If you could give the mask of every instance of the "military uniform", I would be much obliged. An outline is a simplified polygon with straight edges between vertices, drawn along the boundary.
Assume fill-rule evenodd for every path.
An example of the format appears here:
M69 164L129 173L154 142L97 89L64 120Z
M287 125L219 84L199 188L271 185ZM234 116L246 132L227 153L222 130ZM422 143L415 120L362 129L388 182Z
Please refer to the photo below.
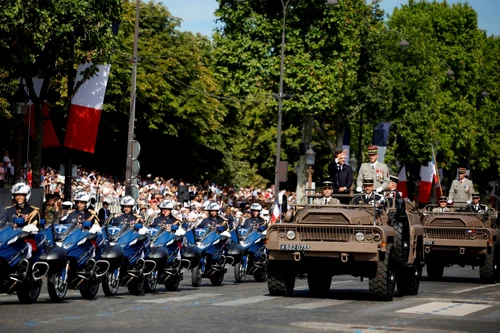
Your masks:
M441 213L452 212L455 211L451 208L444 206L446 207L442 207L440 206L432 209L432 213ZM441 196L439 200L439 203L442 203L447 202L447 197L445 196Z
M247 229L256 227L257 228L267 223L263 218L259 217L249 217L251 218L247 218L240 227L241 228L245 228Z
M369 193L365 192L356 196L353 201L353 204L357 205L360 204L372 205L385 204L385 200L383 196L373 191ZM365 178L363 181L363 185L369 187L373 187L374 182L373 178Z
M314 200L314 204L321 205L331 205L340 204L340 201L336 198L332 198L331 195L334 189L333 182L327 180L322 183L323 196L322 198L318 198ZM330 192L325 194L325 190L330 190Z
M478 199L478 201L470 204L465 207L465 212L475 213L479 214L483 214L487 213L488 209L488 208L486 205L479 203L480 196L479 193L473 193L472 196L473 200L476 199Z
M362 187L364 179L369 178L374 179L374 190L381 188L383 190L387 188L389 181L389 172L388 168L386 164L375 161L375 163L367 162L369 163L362 163L362 164L359 170L357 181L357 187L358 189ZM378 149L375 145L368 148L368 154L371 155L378 154Z
M154 219L150 227L154 227L155 228L163 226L175 224L175 223L180 221L171 215L167 216L160 216Z
M9 207L6 209L1 219L2 220L13 223L15 218L23 218L26 225L31 224L38 225L40 221L41 217L39 208L38 208L27 203L22 206L23 207L18 207L17 205Z
M60 223L77 223L75 222L82 223L88 221L92 222L93 225L99 225L99 219L95 211L88 209L84 209L82 210L77 210L69 211L67 216L63 217L60 221Z
M129 213L131 214L126 214L122 213L115 216L112 221L112 225L122 225L126 224L129 225L133 225L136 223L143 223L143 220L141 216L137 214Z
M463 180L455 179L452 183L449 192L448 201L453 202L455 207L465 207L472 199L472 194L474 191L474 186L472 181L466 178L461 179ZM465 174L465 168L459 168L459 173Z
M226 220L222 218L219 216L214 216L216 217L209 216L201 221L197 228L205 228L209 226L215 227L219 226L223 226L225 227L224 231L225 230L227 229L227 225Z

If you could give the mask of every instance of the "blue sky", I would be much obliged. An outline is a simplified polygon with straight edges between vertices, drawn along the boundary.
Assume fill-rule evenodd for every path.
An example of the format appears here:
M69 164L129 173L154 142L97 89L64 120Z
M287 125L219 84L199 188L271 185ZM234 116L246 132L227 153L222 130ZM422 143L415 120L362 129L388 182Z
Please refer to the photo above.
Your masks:
M215 26L216 26L214 12L217 7L217 0L161 0L168 8L172 15L182 19L182 23L181 30L191 31L195 33L199 32L210 37ZM460 0L448 0L448 3L468 2L478 13L479 28L487 31L487 35L500 35L500 0L470 0L466 1ZM406 0L382 0L381 5L387 14L392 12L393 8L398 6L407 2Z

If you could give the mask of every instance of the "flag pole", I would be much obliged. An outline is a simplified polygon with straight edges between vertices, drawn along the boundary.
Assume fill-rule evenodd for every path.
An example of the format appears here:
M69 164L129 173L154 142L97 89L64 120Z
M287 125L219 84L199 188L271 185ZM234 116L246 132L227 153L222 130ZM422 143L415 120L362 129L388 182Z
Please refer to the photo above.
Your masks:
M437 162L433 146L431 145L433 157L434 165L435 171L436 169L436 174L438 179L438 183L440 190L441 195L443 195L443 193L441 183L439 172L437 165ZM440 199L438 198L437 198L438 200Z

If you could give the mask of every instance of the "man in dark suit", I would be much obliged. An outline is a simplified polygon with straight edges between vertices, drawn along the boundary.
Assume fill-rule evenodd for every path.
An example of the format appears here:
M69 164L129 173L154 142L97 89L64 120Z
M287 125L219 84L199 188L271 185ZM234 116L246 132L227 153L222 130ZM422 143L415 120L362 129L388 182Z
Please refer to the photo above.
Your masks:
M103 201L103 203L102 207L98 212L98 217L101 225L103 225L103 224L110 215L109 204L107 201Z
M351 167L345 163L347 151L336 150L335 155L335 160L330 163L328 168L330 177L333 183L333 187L334 193L343 194L349 194L350 190L353 180L353 171ZM348 198L347 201L342 203L348 203ZM344 199L340 201L345 201Z

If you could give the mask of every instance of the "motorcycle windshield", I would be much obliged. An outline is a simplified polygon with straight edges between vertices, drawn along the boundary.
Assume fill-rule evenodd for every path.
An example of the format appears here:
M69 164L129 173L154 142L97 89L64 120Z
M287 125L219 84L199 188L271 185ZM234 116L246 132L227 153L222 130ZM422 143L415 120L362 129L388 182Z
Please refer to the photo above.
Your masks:
M173 233L169 232L164 229L162 230L161 231L157 233L155 238L153 239L152 246L163 246L170 245L169 243L176 237L175 233Z
M245 240L250 234L251 233L253 229L249 228L238 228L237 231L238 240L241 241Z
M121 221L115 218L113 218L108 224L106 227L106 233L109 239L111 240L119 238L128 228L128 226Z
M57 224L53 224L53 234L55 241L64 241L76 228L77 223L73 223L69 224L70 223L63 224L55 223Z
M12 240L14 238L20 235L22 231L22 228L16 227L11 223L4 223L0 228L0 249L9 245L8 242Z
M194 233L195 235L195 240L196 242L200 242L204 240L210 233L211 229L210 227L205 227L207 228L196 228Z

